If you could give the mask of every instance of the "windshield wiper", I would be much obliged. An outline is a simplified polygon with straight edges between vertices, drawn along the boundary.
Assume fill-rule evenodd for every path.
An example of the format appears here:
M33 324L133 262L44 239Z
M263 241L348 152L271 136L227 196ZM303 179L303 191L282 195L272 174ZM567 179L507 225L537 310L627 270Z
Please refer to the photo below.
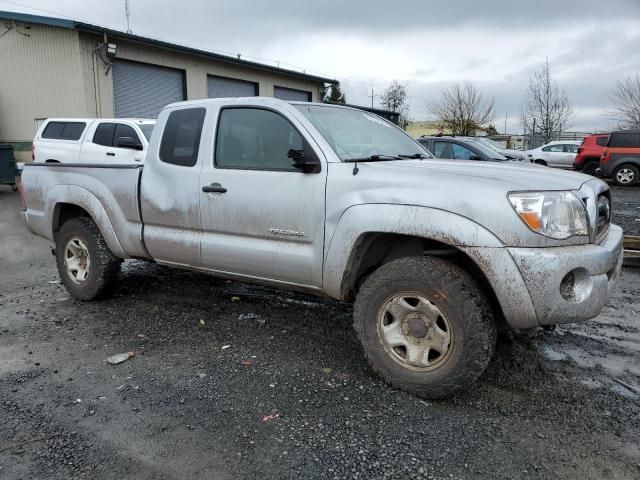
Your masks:
M344 159L343 161L348 163L367 162L372 161L370 162L381 161L394 160L398 160L402 158L401 156L397 156L382 154L375 154L367 157L353 158Z
M376 154L366 157L358 158L354 158L344 159L343 162L350 163L354 163L353 173L354 177L359 172L358 163L361 162L373 162L393 160L400 160L402 157L397 156L382 154Z
M428 158L427 156L421 153L416 153L414 154L402 154L396 155L399 157L405 159L424 159Z

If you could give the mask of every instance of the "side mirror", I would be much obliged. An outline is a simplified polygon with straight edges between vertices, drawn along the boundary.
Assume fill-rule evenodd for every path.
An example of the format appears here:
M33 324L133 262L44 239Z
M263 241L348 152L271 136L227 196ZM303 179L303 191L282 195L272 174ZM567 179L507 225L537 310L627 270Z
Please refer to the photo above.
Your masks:
M475 160L473 161L482 160L480 156L476 155L471 155L469 158L469 160Z
M143 146L141 142L131 137L126 136L124 137L118 137L116 146L119 148L125 148L137 150L143 150Z
M319 159L306 141L303 144L303 149L290 149L287 155L292 161L292 166L304 173L319 173L321 170L321 164Z

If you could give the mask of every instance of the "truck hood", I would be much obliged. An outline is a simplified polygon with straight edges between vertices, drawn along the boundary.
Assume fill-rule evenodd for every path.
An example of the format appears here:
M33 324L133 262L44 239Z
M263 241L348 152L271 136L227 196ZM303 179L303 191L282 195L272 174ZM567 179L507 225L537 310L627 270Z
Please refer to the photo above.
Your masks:
M589 240L578 236L562 241L552 240L529 230L516 214L507 197L508 192L527 191L543 191L580 190L581 194L591 198L592 203L599 192L609 188L602 181L586 175L537 165L512 162L493 162L425 159L358 163L358 173L353 175L354 163L330 163L327 186L327 218L331 223L333 214L339 216L345 209L357 204L388 204L422 206L452 213L472 220L492 233L506 245L539 247L585 243Z
M410 183L416 182L416 176L422 179L426 177L441 176L452 182L465 182L474 181L485 186L503 190L504 192L526 190L571 190L578 189L593 177L575 172L556 169L529 163L468 161L460 160L439 160L428 159L424 160L408 160L368 163L375 170L380 170L380 174L387 176L392 176L400 181L404 178Z

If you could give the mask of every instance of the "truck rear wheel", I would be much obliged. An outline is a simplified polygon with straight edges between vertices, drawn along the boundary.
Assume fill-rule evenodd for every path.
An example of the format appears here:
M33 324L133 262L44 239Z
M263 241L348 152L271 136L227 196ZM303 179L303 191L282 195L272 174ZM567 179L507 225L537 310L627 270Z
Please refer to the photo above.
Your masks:
M406 257L385 264L369 276L358 293L354 307L354 326L364 348L367 359L374 370L390 385L418 396L434 399L448 397L472 385L485 370L494 351L496 340L496 325L488 301L471 276L453 263L441 259L428 257Z
M109 294L115 284L122 260L114 255L110 250L95 223L89 218L81 217L69 220L63 224L56 238L56 261L59 274L65 287L74 298L83 301L89 301L102 298Z

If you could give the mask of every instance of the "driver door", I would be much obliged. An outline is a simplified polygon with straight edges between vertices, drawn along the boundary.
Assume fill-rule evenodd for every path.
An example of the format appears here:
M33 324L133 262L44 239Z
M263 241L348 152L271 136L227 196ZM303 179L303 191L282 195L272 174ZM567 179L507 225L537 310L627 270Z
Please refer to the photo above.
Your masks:
M201 252L203 268L214 271L252 278L274 280L288 284L316 287L322 286L323 249L325 218L325 188L327 172L326 163L322 162L319 173L305 173L293 167L288 151L304 149L306 140L301 134L302 129L274 110L254 107L227 107L220 110L214 147L215 155L204 164L201 173L200 209L202 230ZM318 159L323 159L317 148L314 152Z

